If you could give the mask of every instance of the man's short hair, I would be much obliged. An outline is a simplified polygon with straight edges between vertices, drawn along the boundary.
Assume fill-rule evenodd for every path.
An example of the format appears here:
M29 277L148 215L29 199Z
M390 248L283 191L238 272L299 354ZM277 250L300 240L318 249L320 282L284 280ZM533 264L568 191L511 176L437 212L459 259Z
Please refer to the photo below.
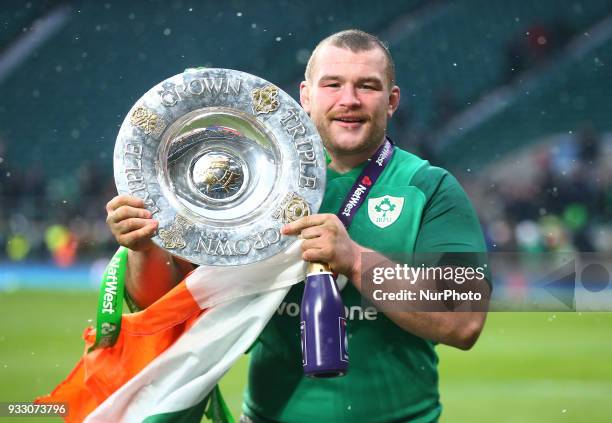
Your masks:
M311 81L312 73L315 63L316 56L319 50L328 44L336 47L348 49L354 52L369 51L378 48L384 53L387 62L385 71L388 81L389 89L395 84L395 65L389 50L388 46L377 37L373 35L357 29L349 29L331 35L321 41L314 49L308 61L305 72L305 77L307 81Z

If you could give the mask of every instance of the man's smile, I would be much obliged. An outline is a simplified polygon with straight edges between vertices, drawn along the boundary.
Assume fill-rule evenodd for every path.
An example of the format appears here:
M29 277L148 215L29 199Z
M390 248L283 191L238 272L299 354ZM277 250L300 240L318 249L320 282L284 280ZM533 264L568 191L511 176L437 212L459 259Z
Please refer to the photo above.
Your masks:
M342 127L348 129L356 129L361 127L367 120L364 116L360 115L337 115L332 117L331 121Z

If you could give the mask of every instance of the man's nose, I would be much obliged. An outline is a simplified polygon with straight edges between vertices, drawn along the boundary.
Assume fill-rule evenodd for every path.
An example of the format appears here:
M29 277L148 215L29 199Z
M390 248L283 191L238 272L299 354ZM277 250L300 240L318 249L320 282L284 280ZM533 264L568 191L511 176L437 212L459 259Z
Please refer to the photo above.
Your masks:
M342 88L341 95L339 101L339 105L349 108L353 108L360 105L360 100L357 94L356 88L350 85L346 85Z

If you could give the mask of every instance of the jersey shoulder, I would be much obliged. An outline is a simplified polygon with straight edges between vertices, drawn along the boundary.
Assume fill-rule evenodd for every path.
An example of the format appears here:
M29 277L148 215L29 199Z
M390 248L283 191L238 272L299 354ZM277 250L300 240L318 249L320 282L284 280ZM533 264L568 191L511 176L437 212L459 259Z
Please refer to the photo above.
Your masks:
M428 161L421 158L414 154L397 147L396 146L392 163L391 171L389 176L397 181L403 181L404 184L413 186L419 189L428 198L443 185L458 185L457 180L446 169L431 165Z

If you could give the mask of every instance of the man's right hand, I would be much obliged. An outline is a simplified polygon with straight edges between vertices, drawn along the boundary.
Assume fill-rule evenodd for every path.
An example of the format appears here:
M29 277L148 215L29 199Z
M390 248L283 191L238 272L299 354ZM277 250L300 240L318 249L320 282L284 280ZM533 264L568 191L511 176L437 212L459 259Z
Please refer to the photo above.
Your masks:
M107 216L106 222L115 238L119 244L135 251L144 251L149 249L154 246L151 239L158 227L158 221L152 219L151 213L145 209L143 200L134 196L124 195L118 195L109 201L106 206Z

